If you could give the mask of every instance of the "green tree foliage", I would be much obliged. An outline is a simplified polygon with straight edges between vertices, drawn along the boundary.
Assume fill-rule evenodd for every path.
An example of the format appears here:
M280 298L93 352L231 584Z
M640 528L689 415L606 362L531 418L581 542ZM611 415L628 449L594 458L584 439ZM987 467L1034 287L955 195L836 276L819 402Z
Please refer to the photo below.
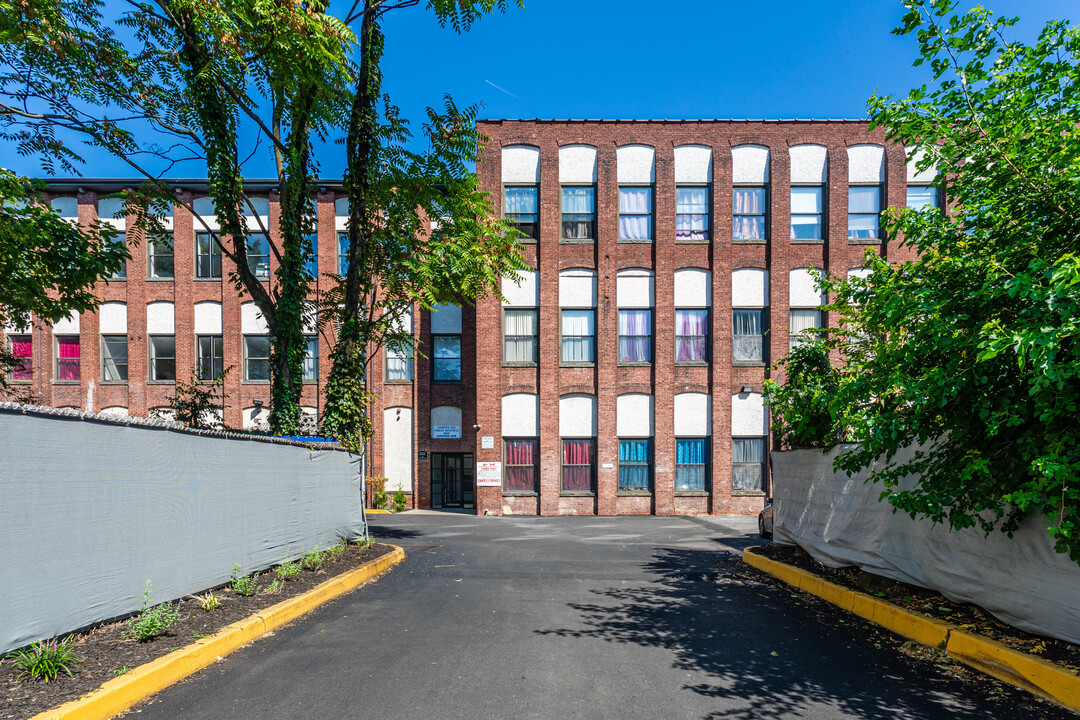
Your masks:
M233 367L227 367L210 383L200 380L198 365L192 371L190 378L187 382L177 379L174 394L168 398L172 415L157 410L153 411L160 419L173 419L188 427L202 429L223 430L224 426L217 413L223 413L227 395L224 390L224 380Z
M347 108L347 95L340 92L352 79L347 53L353 39L351 32L325 10L325 2L274 3L239 0L209 3L198 0L155 0L129 3L124 12L106 19L101 0L0 0L0 135L22 153L42 156L45 171L77 172L83 161L72 138L109 152L126 162L144 183L133 195L152 211L140 213L140 222L153 227L153 203L160 209L177 201L163 176L179 164L194 162L204 167L221 234L196 213L196 229L212 232L236 267L229 278L238 292L249 295L265 318L272 338L271 426L277 432L296 432L304 353L304 302L310 293L305 265L312 253L305 238L315 230L311 206L318 168L312 154L312 136L324 136ZM280 241L271 235L244 190L243 164L259 150L273 153L281 201ZM279 267L269 288L248 262L253 232L265 235ZM254 216L257 228L249 232L248 216Z
M499 281L524 266L515 232L509 223L491 217L493 208L469 166L477 161L481 141L475 125L477 107L459 108L446 96L442 110L429 109L421 130L427 146L422 152L408 149L412 131L382 90L380 64L384 43L381 21L386 12L416 5L418 0L358 0L344 22L359 23L357 78L347 118L345 186L350 206L348 266L339 288L323 299L324 307L339 320L322 430L357 452L371 429L363 381L369 359L381 345L412 353L413 338L402 331L396 319L412 305L430 308L437 302L471 303L497 291ZM462 33L486 13L505 10L507 0L428 0L438 22ZM434 221L426 231L428 218Z
M18 326L33 313L49 322L59 321L73 311L83 312L96 308L99 300L94 291L96 281L120 272L129 256L128 250L110 226L96 222L87 228L79 227L61 218L53 208L40 202L41 184L19 177L7 170L0 169L0 326ZM0 347L0 387L4 387L8 369L17 362L4 347Z
M786 449L805 448L828 448L842 440L847 423L845 414L836 415L840 409L835 400L840 380L840 372L832 363L824 343L818 341L801 343L777 364L786 368L786 381L782 383L767 379L764 384L765 401L770 411L772 430L780 446Z
M838 459L839 467L853 472L908 446L927 444L909 463L886 462L872 477L884 483L883 497L903 512L964 527L1013 531L1027 515L1044 515L1057 549L1080 562L1080 284L1080 142L1076 133L1080 123L1080 33L1063 22L1049 22L1031 46L1006 39L1015 19L996 18L981 8L959 15L952 0L911 0L898 35L915 34L933 80L901 99L874 96L869 103L873 124L885 127L891 140L924 149L923 167L936 162L952 213L905 210L886 221L889 241L901 239L919 252L919 259L895 267L868 253L869 278L825 283L846 321L830 342L847 355L836 399L851 412L849 431L859 442L857 450ZM913 486L900 484L905 474L917 479Z

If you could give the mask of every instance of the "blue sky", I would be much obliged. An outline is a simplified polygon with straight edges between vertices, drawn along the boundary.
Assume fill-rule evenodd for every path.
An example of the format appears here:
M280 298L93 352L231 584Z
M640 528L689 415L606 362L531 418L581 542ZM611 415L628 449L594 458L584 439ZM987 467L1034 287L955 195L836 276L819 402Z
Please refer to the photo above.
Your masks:
M751 2L704 0L664 3L642 0L526 0L526 8L483 19L465 36L438 27L430 13L418 7L389 14L385 25L384 88L418 129L426 106L440 104L443 93L451 93L459 105L484 102L481 118L863 118L867 99L875 91L901 94L927 80L928 69L910 66L916 55L915 39L890 34L904 13L900 0L759 0ZM1073 0L983 0L995 13L1022 17L1013 37L1030 42L1047 19L1061 18L1080 23L1080 5ZM323 178L340 177L343 167L340 148L330 145L320 153ZM85 175L131 174L119 161L97 157ZM266 153L247 167L248 176L269 176L273 167ZM19 159L8 166L28 174L41 175L35 161ZM204 172L193 166L172 174L202 176ZM977 0L961 1L961 7L973 6Z

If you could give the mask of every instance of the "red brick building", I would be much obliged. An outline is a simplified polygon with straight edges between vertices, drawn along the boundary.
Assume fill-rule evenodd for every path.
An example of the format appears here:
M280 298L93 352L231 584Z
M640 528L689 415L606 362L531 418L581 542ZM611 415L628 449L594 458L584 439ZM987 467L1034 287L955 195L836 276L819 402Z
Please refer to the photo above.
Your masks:
M462 507L493 514L743 514L757 512L768 489L769 425L761 399L762 381L803 331L837 322L821 314L811 268L843 276L860 270L867 249L901 261L905 252L881 239L880 214L887 207L940 202L931 174L907 166L904 148L887 143L881 129L870 132L865 121L630 121L492 120L479 123L489 140L477 170L483 187L528 236L523 245L530 271L501 287L505 300L413 313L406 323L419 342L419 360L379 353L368 380L376 396L368 472L411 494L415 507ZM227 258L215 277L190 216L178 206L173 221L172 277L158 278L156 250L139 244L124 280L101 285L102 309L51 329L36 323L29 334L7 333L32 354L33 370L18 377L39 404L141 414L165 404L172 383L154 379L163 337L173 336L175 374L209 360L238 367L229 377L225 423L247 427L260 418L268 402L259 316L219 275L228 276ZM318 288L336 270L346 215L339 186L327 184L318 197ZM83 181L50 187L67 213L82 222L104 215L98 199L123 183ZM311 384L302 397L307 413L319 414L332 339L312 331ZM252 189L265 191L266 229L275 233L277 209L272 183L254 183ZM126 336L126 382L119 379L107 355ZM199 199L199 183L177 182L178 192ZM272 277L275 261L268 252L265 271Z

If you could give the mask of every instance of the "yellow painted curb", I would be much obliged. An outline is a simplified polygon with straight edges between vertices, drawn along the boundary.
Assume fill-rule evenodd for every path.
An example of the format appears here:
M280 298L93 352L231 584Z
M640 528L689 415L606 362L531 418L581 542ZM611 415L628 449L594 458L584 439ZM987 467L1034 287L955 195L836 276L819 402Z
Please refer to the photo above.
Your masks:
M370 515L371 514L392 514L388 511L379 509L365 509L365 513Z
M1067 669L1033 655L1015 650L993 640L961 630L954 630L950 635L947 646L948 654L1000 680L1020 686L1058 702L1073 710L1080 710L1080 677Z
M402 547L393 546L392 552L324 582L302 595L280 602L244 620L231 624L217 633L141 666L122 676L108 681L96 690L82 697L36 715L30 720L106 720L146 698L151 696L241 647L329 601L361 585L405 558Z
M962 630L954 625L916 614L872 596L837 585L805 571L751 552L747 548L742 555L745 563L894 632L927 646L943 649L951 657L998 679L1051 699L1074 711L1080 711L1080 676L1066 669L1035 656L1017 651L995 641Z

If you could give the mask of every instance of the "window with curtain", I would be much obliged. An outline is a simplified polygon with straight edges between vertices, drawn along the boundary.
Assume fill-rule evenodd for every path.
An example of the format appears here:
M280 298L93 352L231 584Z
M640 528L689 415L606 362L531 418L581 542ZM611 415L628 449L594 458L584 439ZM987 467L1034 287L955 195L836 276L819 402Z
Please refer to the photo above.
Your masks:
M538 438L509 438L504 440L504 492L538 492Z
M413 356L411 348L399 348L387 346L385 350L386 360L386 382L409 382L413 380Z
M765 466L765 438L733 438L733 468L732 487L733 491L752 492L764 492Z
M259 382L270 380L270 353L271 345L269 336L244 336L244 380Z
M675 358L676 362L707 362L708 310L702 309L675 309Z
M433 348L433 381L447 383L462 382L461 335L439 335L432 336Z
M223 338L219 335L202 335L197 337L197 355L198 377L199 381L211 382L217 379L223 371Z
M506 308L504 312L503 324L504 340L504 362L511 363L536 363L538 354L537 319L537 309L512 309Z
M121 281L126 280L126 263L125 261L115 273L107 279L111 281ZM119 232L117 235L117 242L121 245L126 245L126 232Z
M342 278L346 276L348 267L349 237L347 232L338 232L338 253L339 261L338 266L339 274Z
M127 337L123 335L102 335L102 377L104 382L126 382L128 378L128 352Z
M692 491L702 491L707 490L707 454L708 444L705 438L676 439L676 461L675 490Z
M923 210L927 208L940 208L941 206L939 191L937 187L926 185L909 185L907 188L907 208L918 210Z
M222 278L222 252L219 242L212 233L206 232L196 233L196 278L218 279Z
M304 269L306 274L313 279L318 278L318 235L313 233L305 236L305 249L307 256Z
M591 309L563 309L561 315L561 361L565 363L595 363L595 311Z
M765 239L766 204L765 206L766 194L764 187L738 187L733 189L733 239L744 240Z
M562 491L567 492L595 492L595 438L562 439Z
M148 253L148 274L150 278L163 279L170 279L174 277L174 250L173 237L171 233L166 233L150 238L147 243Z
M58 382L78 382L80 378L80 350L79 335L72 336L55 336L56 348L56 364L54 376Z
M707 187L676 187L676 241L706 241L710 239L709 207L708 203L709 191Z
M652 187L619 187L619 240L640 241L646 241L652 239Z
M510 220L516 229L522 232L524 236L521 241L538 240L538 186L532 185L530 186L504 186L503 205L504 217Z
M881 192L880 186L850 186L849 190L848 217L848 238L853 239L872 239L880 237L880 214Z
M651 491L651 454L652 439L619 439L619 458L618 491Z
M651 351L652 345L652 311L647 309L635 309L631 310L619 310L619 363L646 363L652 361Z
M318 337L313 335L311 336L305 336L306 342L306 350L302 368L302 382L318 382L318 364L319 357L318 348Z
M31 381L33 377L33 351L31 335L9 335L8 340L10 351L17 360L17 364L9 370L9 378L13 381Z
M815 331L822 327L821 311L816 309L790 309L790 315L789 336L790 348L793 349L803 343L813 341L816 337Z
M733 362L764 362L764 309L760 308L751 309L733 309Z
M790 210L791 214L790 239L795 240L818 240L823 239L823 188L819 186L792 186L790 197Z
M576 241L593 240L595 236L595 188L591 186L562 187L562 239Z
M175 381L176 377L175 366L175 335L167 336L153 336L149 337L150 371L150 381Z
M263 233L253 233L248 235L246 242L248 267L255 276L262 280L269 279L269 262L270 254L268 237Z

